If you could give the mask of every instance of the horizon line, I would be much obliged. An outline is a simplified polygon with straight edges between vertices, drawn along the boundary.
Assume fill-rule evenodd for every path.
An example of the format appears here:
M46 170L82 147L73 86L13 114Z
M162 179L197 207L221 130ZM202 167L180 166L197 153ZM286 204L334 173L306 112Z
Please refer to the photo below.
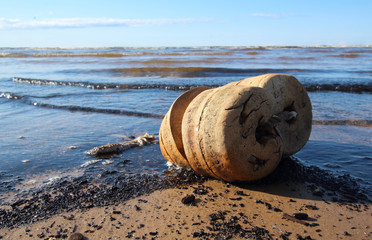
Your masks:
M251 49L258 48L372 48L372 44L336 44L332 45L328 44L310 45L294 45L289 45L215 45L181 46L105 46L83 47L76 46L74 47L52 46L53 47L38 46L20 47L22 46L14 47L0 47L0 49L107 49L122 48L126 48L141 49L139 48L148 49L174 48L253 48Z

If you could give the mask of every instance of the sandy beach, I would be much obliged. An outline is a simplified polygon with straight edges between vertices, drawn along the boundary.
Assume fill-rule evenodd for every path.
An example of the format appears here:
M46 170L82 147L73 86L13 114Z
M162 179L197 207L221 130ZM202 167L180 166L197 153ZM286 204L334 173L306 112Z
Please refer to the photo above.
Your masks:
M318 190L312 190L309 184L288 182L255 187L239 186L211 179L201 183L190 184L175 188L160 190L131 199L117 204L103 207L95 207L85 210L76 210L59 214L47 219L12 229L4 228L0 229L0 235L2 239L79 239L83 236L87 239L372 239L372 213L371 204L349 203L344 202L345 197L331 191L326 191L319 194Z

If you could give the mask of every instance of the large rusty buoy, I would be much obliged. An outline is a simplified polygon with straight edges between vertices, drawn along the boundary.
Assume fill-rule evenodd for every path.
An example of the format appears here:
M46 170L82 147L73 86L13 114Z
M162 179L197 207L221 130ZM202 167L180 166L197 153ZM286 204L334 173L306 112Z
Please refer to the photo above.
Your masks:
M189 90L176 99L164 118L159 131L159 141L162 154L169 163L181 167L190 167L198 173L227 181L250 181L262 178L271 173L279 163L283 154L290 155L300 150L306 143L310 134L312 117L310 101L303 86L292 76L280 74L267 74L260 76L245 79L217 88L200 87Z

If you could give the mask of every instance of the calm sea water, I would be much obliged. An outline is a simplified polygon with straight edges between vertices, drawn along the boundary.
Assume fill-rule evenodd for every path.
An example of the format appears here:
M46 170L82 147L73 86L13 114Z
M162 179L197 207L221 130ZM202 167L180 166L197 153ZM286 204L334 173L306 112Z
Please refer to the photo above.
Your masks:
M313 47L304 48L294 47L269 48L219 47L200 48L112 48L62 49L0 48L0 127L2 134L0 141L0 190L4 192L12 181L26 181L36 175L59 174L82 170L81 164L96 159L83 153L96 146L123 141L124 137L141 135L145 133L158 134L162 117L176 98L190 87L203 85L218 86L248 77L269 73L282 73L294 75L308 90L313 106L313 115L320 125L314 125L310 140L303 150L296 154L305 164L318 166L338 174L349 174L368 187L372 182L372 128L362 123L372 123L372 48L367 47L351 48ZM112 165L102 165L103 160L95 163L96 167L104 169L111 168L126 174L137 173L162 174L166 169L165 162L157 144L139 149L133 149L111 158ZM343 125L358 119L357 126ZM341 125L333 125L337 119Z

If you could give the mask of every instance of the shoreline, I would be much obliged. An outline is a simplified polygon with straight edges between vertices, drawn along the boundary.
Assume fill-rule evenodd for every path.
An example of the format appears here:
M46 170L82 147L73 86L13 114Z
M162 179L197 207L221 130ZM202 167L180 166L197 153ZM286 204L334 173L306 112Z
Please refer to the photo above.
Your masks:
M279 235L291 232L287 239L296 239L296 234L304 238L308 236L317 239L330 234L337 234L346 238L341 231L344 227L343 223L356 226L356 228L346 230L350 235L363 237L360 232L367 232L371 237L367 217L372 215L368 193L354 180L347 176L335 176L320 168L303 166L295 157L283 158L277 169L268 177L252 183L229 183L200 176L189 170L183 169L168 170L163 176L139 175L124 176L118 172L106 172L100 182L86 175L67 180L63 179L42 189L30 190L27 195L23 195L13 202L0 204L0 235L5 239L30 239L30 234L34 237L39 235L43 239L58 235L67 237L76 231L91 239L97 239L120 236L112 239L126 239L126 236L142 236L146 239L165 239L169 237L187 239L195 237L201 239L215 239L214 231L205 230L211 228L227 236L232 234L229 229L239 228L238 232L243 238L251 234L267 234L266 239L271 239L267 236L285 239ZM315 212L303 207L307 205L317 206L320 210L316 213L321 216L333 217L332 212L336 211L348 217L340 226L334 227L319 217L315 218ZM311 227L289 220L282 219L284 213L290 215L305 210L311 219L308 224L317 223L321 228L319 232L317 226ZM181 202L184 197L192 194L197 199L186 205ZM210 225L210 214L221 215ZM153 215L153 220L148 218L149 213ZM233 217L232 223L225 222ZM124 225L127 232L123 237ZM269 222L274 215L275 222ZM153 221L162 218L163 222ZM177 223L168 223L175 219ZM274 225L279 221L282 225ZM176 225L185 230L177 229ZM236 215L241 212L245 215ZM122 219L117 221L111 218Z
M369 239L372 235L369 220L372 214L371 204L333 202L328 191L323 197L315 195L305 183L284 183L253 187L238 186L211 179L201 183L196 183L168 189L156 191L112 205L73 210L69 212L63 212L50 218L11 229L4 228L0 229L0 236L4 239L34 239L67 238L73 234L80 233L87 239L230 239L335 239ZM304 220L290 218L295 213L307 214L308 218ZM187 204L184 199L191 194L196 199Z

